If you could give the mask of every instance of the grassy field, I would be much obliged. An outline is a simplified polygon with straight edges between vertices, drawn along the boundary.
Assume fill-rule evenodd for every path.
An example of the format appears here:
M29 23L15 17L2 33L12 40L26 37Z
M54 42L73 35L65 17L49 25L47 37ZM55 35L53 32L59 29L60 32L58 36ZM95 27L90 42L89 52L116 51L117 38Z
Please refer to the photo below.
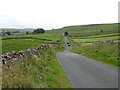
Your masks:
M61 30L66 31L68 31L71 36L86 36L99 34L103 35L104 34L112 34L116 32L118 32L118 26L120 25L116 24L104 24L102 25L82 25L78 26L80 25L74 26L68 26L61 29ZM103 30L103 32L100 31Z
M76 36L78 37L71 37L74 38L94 38L107 37L112 37L114 35L119 36L120 34L120 33L114 33L112 34L108 34L96 35L88 36L88 35L84 37Z
M40 34L32 35L34 34L30 35L17 35L5 36L1 38L6 38L19 37L26 37L39 38L43 39L56 40L60 40L61 36L62 35L51 33L43 33L45 34Z
M94 38L82 39L73 39L74 41L79 42L90 42L101 41L112 40L120 38L117 36L111 36L113 37L108 37L98 38Z
M56 57L56 48L53 44L52 47L43 51L40 52L38 56L38 58L34 58L29 56L27 60L23 61L19 61L14 62L14 63L10 69L3 68L3 82L2 84L3 88L71 88L71 86L69 82L66 78L66 76L63 70L58 62L57 58ZM58 51L60 49L59 47Z
M1 54L3 54L10 51L14 50L18 51L22 50L26 50L27 49L36 47L41 44L47 44L51 42L49 41L40 40L30 39L13 39L9 40L2 40L2 50L3 48L2 53L0 53ZM50 33L39 34L35 35L31 34L33 35L16 35L4 36L1 38L6 38L21 37L26 37L39 38L43 39L56 40L60 40L62 35L58 33L59 34L48 32Z
M84 43L78 42L79 45L86 46L93 44L91 43L86 43L82 42Z
M34 48L41 44L46 44L51 43L49 41L39 40L25 39L14 39L10 40L2 40L2 54L4 54L11 51L16 50L17 51L26 50L30 48Z

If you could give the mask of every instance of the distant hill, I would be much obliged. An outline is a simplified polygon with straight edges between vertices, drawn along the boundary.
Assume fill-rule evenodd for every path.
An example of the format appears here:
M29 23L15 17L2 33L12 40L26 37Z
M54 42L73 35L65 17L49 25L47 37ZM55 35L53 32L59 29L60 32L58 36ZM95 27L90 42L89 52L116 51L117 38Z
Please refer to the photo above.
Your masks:
M84 25L80 25L66 26L62 28L51 30L47 30L48 33L54 33L62 35L61 34L63 35L65 31L69 32L70 35L73 35L78 36L83 34L81 33L86 34L86 33L92 35L94 34L92 33L97 34L101 34L112 33L117 33L118 31L118 26L120 26L120 23L111 23L107 24L94 24ZM101 33L100 32L102 30L104 31Z
M19 31L21 33L28 32L26 31L32 32L36 29L32 28L26 28L22 29L10 28L0 28L0 33L3 31L8 31L12 32Z
M109 24L97 24L83 25L69 26L64 27L59 30L65 31L74 32L81 32L83 31L86 32L84 31L89 32L93 32L101 30L108 31L112 31L117 32L118 30L118 23L113 23Z

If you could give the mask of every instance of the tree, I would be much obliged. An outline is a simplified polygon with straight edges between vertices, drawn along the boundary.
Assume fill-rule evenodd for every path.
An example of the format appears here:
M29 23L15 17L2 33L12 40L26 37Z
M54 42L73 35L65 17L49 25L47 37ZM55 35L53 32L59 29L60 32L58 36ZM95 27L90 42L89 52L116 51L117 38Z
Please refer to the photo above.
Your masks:
M67 36L69 35L68 32L65 32L64 35Z
M9 31L6 32L7 35L11 35L11 32Z
M35 30L34 29L33 34L35 34L45 33L45 30L41 28L39 28Z
M29 33L27 30L26 34L28 35Z
M100 31L103 32L103 30Z

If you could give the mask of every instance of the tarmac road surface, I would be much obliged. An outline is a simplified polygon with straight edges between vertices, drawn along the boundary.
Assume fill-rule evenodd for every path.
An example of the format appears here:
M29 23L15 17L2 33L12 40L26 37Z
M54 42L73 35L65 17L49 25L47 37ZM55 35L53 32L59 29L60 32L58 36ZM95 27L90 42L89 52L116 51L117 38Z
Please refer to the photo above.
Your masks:
M73 88L118 88L118 69L108 65L94 60L86 57L79 54L76 54L69 51L72 47L67 45L68 40L67 42L66 36L65 38L64 36L65 43L66 41L67 48L68 49L63 52L59 52L57 53L57 57L67 76Z

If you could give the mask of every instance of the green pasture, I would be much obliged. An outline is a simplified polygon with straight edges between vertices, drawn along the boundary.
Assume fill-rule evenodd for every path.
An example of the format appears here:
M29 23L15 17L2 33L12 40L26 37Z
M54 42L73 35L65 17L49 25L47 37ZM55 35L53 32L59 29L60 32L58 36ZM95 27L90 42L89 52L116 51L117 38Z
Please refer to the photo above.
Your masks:
M91 45L93 43L77 43L83 46Z
M30 35L17 35L5 36L1 38L6 38L19 37L27 37L38 38L45 39L56 40L60 40L61 38L62 37L58 34L48 33L44 33L46 34L40 34L32 35L34 34Z
M108 40L117 39L120 37L118 36L113 36L111 37L107 37L99 38L95 38L83 39L72 39L76 42L89 42L102 41Z
M71 36L77 36L84 37L92 35L97 35L97 34L101 35L106 34L110 34L117 33L118 32L118 28L119 24L103 24L99 25L87 25L89 26L83 25L69 26L61 28L61 31L64 32L66 31L70 33L68 34ZM100 31L103 30L103 32Z
M116 35L119 36L120 34L120 33L115 33L111 34L106 34L98 35L88 36L80 37L82 36L76 37L71 37L74 38L91 38L102 37L107 36L105 37L109 36L112 37L112 35Z
M10 51L15 50L17 51L24 50L31 48L36 47L40 44L47 44L51 42L49 41L40 40L30 39L13 39L9 40L2 40L2 54L3 54ZM61 40L61 37L62 35L58 33L59 34L54 33L50 32L52 33L48 32L50 33L39 34L33 35L34 34L30 35L15 35L5 36L1 38L6 38L21 37L26 37L39 38L43 39L56 40Z
M49 41L40 40L30 39L14 39L10 40L2 40L2 54L7 53L5 52L9 52L13 50L19 51L24 50L26 50L30 48L34 48L41 44L47 44L51 42Z
M103 30L103 32L108 32L106 31L113 32L118 32L118 24L102 24L104 25L100 24L102 25L88 25L90 26L85 25L81 25L71 26L63 27L62 30L72 32L70 33L77 34L77 32L100 32L100 30Z

